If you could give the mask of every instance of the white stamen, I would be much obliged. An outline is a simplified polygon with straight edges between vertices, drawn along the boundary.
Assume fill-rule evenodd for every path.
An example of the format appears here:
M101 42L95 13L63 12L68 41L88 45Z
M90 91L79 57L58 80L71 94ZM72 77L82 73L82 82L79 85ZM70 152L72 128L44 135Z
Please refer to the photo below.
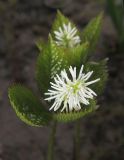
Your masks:
M46 96L50 96L47 98L45 98L45 100L50 101L54 101L54 102L50 109L51 110L57 111L60 108L62 113L65 109L67 111L65 112L70 112L74 110L78 111L79 110L81 109L81 104L88 105L90 104L89 99L93 99L94 96L97 96L95 92L88 87L91 84L95 83L100 80L98 77L98 79L87 82L86 82L91 76L93 72L94 71L91 71L85 74L84 72L83 74L83 68L84 66L82 64L78 77L76 71L76 67L72 68L72 66L69 67L69 70L71 77L71 80L69 75L68 77L66 70L65 72L65 69L61 71L60 75L56 74L56 77L54 77L54 82L50 82L51 86L51 90L50 88L47 93L45 93Z
M78 44L80 44L80 40L81 41L79 36L77 35L77 31L78 32L76 28L71 26L71 23L67 23L69 24L63 24L63 25L62 27L58 27L60 28L56 31L54 31L56 42L57 45L61 46L72 47Z

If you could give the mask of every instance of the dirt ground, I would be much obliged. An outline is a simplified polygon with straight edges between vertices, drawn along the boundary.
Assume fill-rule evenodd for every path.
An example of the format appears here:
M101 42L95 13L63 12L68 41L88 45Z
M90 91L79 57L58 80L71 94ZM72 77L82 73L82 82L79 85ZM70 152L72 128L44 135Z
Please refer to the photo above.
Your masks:
M7 93L8 87L15 82L19 82L33 88L37 92L35 80L35 64L38 53L38 50L35 44L37 39L41 38L46 39L52 23L55 17L56 11L58 7L61 11L78 25L79 29L81 29L88 23L90 19L98 14L101 10L105 9L105 5L102 4L95 1L87 0L65 0L61 1L53 0L12 0L4 1L0 0L0 5L0 91L1 95L0 104L0 160L43 160L45 159L49 133L50 131L49 127L36 128L28 126L19 120L9 103ZM124 53L115 53L116 49L116 34L110 19L109 17L105 12L101 37L95 55L100 58L109 57L108 65L109 75L109 79L104 93L100 98L100 108L94 113L82 119L81 132L81 160L124 160L124 118L124 74L123 70L124 66ZM67 124L60 124L57 128L55 155L55 160L73 160L73 135L74 123Z

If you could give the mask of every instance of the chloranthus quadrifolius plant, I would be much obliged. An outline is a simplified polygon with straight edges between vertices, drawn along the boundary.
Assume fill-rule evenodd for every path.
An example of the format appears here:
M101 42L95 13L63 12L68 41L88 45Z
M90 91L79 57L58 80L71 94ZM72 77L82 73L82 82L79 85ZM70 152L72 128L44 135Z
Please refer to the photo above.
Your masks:
M98 41L101 30L102 20L102 13L90 21L83 31L79 31L75 25L66 17L62 13L58 11L57 16L52 26L51 32L49 34L47 43L42 42L38 41L37 45L39 49L39 55L37 59L36 66L36 77L37 85L40 91L41 95L39 96L35 95L31 90L19 84L12 85L9 89L8 93L10 102L19 118L26 123L33 126L39 126L48 125L51 121L66 122L72 121L80 118L95 110L96 110L97 102L96 97L101 94L104 88L107 79L106 60L102 60L99 62L95 62L91 60L91 57ZM42 102L40 96L42 96L44 102Z

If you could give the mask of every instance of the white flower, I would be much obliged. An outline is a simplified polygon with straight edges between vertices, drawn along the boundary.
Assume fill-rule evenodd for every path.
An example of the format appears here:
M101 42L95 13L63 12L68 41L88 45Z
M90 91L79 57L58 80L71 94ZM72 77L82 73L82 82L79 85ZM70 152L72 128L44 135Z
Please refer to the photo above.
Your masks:
M50 82L52 90L48 90L48 92L44 94L50 97L44 99L48 101L54 100L54 102L50 109L54 109L54 111L55 111L61 108L61 112L65 110L71 112L72 110L76 110L77 111L81 109L81 104L88 105L90 104L89 99L93 99L94 96L96 96L96 93L88 87L89 85L94 83L100 80L100 79L93 80L88 82L87 81L91 76L93 72L93 71L88 72L87 74L83 73L83 64L77 77L76 74L76 67L72 68L72 66L71 65L69 69L70 75L68 76L65 70L62 70L60 76L57 73L55 78L54 76L54 83ZM71 80L70 78L71 75Z
M72 29L71 23L68 23L68 25L64 24L63 25L62 27L59 27L57 31L54 31L55 36L56 40L56 44L60 46L70 47L74 47L75 45L79 44L81 40L80 39L80 38L77 34L78 31L77 30L74 26Z

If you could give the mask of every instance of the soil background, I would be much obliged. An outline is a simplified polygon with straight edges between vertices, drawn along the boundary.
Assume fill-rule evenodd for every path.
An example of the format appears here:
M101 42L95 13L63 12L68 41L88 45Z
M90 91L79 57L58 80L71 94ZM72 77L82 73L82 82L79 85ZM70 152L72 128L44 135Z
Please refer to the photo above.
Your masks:
M81 156L80 160L124 160L124 70L124 53L119 53L116 48L117 40L117 36L110 18L106 11L106 6L102 1L82 0L62 0L64 1L56 0L0 0L0 91L1 95L0 104L0 160L43 160L45 159L50 128L46 127L37 128L28 126L18 119L14 111L10 105L7 94L8 87L15 82L19 82L30 87L37 93L37 89L35 79L35 65L38 54L38 50L36 46L36 41L40 38L47 40L47 37L56 14L57 9L59 9L67 16L76 23L80 30L84 28L91 18L95 17L101 10L105 11L101 36L95 55L98 59L102 58L109 57L108 65L109 77L104 93L100 98L100 107L96 112L85 117L81 121ZM66 124L60 124L57 128L55 151L55 160L73 160L73 137L74 123L70 123Z

